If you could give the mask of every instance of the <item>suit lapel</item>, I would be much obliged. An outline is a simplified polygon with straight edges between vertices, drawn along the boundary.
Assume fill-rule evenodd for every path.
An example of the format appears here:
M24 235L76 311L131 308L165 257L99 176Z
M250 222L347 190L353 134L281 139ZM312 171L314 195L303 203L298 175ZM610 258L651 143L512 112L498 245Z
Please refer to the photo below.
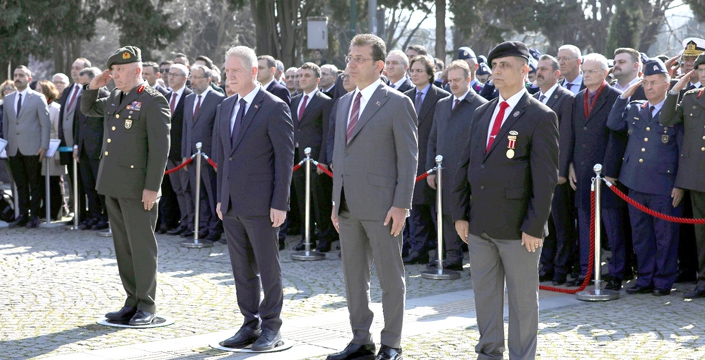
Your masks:
M431 83L429 90L423 100L418 116L418 123L419 125L423 122L433 106L436 104L438 96L435 86Z
M551 108L553 108L556 103L557 103L560 96L558 92L558 88L556 88L553 93L548 99L546 103L547 106Z
M507 118L501 127L489 150L485 155L485 159L502 141L502 140L513 126L523 115L529 103L528 99L529 95L528 93L525 93L514 108L512 109L510 114L508 114ZM487 128L485 131L489 131Z
M351 142L364 126L372 117L384 104L388 99L387 89L385 89L385 84L380 84L368 101L363 112L360 115L358 121L348 142Z
M193 117L193 121L191 125L194 126L199 119L200 119L203 112L202 110L212 101L213 101L214 96L209 96L213 90L209 90L209 91L204 98L203 96L199 109L199 111L196 117ZM194 99L194 103L190 105L192 106L187 106L187 108L193 110L193 106L194 106L196 101L198 101L198 95L197 95L193 97Z
M138 96L136 89L134 89L124 96L122 101L118 106L116 109L116 113L120 111L137 98Z
M607 102L607 98L610 92L609 84L608 86L607 84L597 99L595 99L595 103L593 107L588 116L587 122L591 121L592 119L600 110Z
M647 124L651 124L653 122L650 115L650 111L649 106L647 101L645 107L640 107L639 112L640 117L645 120Z
M243 117L241 125L236 138L233 145L232 152L234 152L240 143L249 126L252 122L255 116L261 107L261 103L264 97L264 93L262 88L260 88L252 102Z
M307 104L302 117L299 121L302 121L307 118L307 117L313 109L315 109L319 102L320 91L316 91L315 95L311 97L311 98Z

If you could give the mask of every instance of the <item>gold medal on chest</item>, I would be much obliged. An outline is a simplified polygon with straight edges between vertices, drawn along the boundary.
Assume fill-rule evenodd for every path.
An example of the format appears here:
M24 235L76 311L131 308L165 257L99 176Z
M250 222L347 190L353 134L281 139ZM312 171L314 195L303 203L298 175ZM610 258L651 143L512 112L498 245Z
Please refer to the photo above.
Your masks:
M506 153L507 158L512 159L514 157L515 153L516 152L512 149L508 149Z
M128 119L126 120L125 121L124 126L126 129L130 129L132 125L132 120Z

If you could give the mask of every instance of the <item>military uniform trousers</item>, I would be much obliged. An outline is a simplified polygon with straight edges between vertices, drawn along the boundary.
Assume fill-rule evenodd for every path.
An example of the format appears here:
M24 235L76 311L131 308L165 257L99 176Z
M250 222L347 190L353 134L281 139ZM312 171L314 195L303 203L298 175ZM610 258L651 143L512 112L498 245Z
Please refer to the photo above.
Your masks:
M601 208L602 221L605 228L611 252L611 257L608 266L609 274L618 279L622 279L625 265L626 255L623 226L624 222L623 216L625 212L620 208ZM580 243L579 244L581 275L586 275L589 263L590 253L590 222L591 218L590 209L579 207L578 211ZM605 185L603 191L610 191Z
M634 250L636 254L638 263L638 278L636 284L643 287L653 286L657 289L664 290L670 290L675 280L677 272L677 254L680 224L656 218L639 210L633 206L629 206L629 213L632 229ZM652 210L668 215L680 217L682 213L682 204L674 208L672 204L672 198L667 195L656 195L630 190L628 195L634 200Z
M106 196L105 200L112 233L120 277L127 295L124 305L132 307L152 313L156 312L155 300L157 281L157 269L158 247L154 232L158 210L158 201L149 211L145 210L141 199L121 198Z
M701 288L705 288L705 225L700 224L695 225L696 245L697 249L699 270L697 287ZM690 193L694 218L700 219L705 218L705 192L702 192L694 190L690 190Z

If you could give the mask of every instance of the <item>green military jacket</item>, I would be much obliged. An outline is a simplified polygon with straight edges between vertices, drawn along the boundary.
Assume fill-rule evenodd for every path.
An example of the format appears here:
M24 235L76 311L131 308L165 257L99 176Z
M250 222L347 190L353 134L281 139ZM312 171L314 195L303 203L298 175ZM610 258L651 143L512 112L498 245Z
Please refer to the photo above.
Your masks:
M115 88L107 98L97 99L98 91L86 89L82 94L81 111L88 116L104 116L104 135L96 188L99 194L119 198L142 199L142 194L145 189L159 192L165 171L170 144L170 109L164 96L144 82L128 92L120 102L123 92Z
M675 186L679 188L705 192L705 94L703 89L693 89L683 95L682 101L678 104L678 94L669 93L663 106L659 120L664 126L671 126L675 124L684 123L684 137L679 159L678 171Z

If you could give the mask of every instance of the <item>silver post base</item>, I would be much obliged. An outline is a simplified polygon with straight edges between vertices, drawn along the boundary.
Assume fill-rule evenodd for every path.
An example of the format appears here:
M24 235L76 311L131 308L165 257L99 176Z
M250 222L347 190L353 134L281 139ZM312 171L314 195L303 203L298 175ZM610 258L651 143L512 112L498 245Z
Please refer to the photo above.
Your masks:
M69 230L75 231L73 230L80 230L80 227L78 226L70 225L65 227Z
M305 261L311 261L322 260L326 258L325 254L320 252L311 250L312 251L300 251L291 253L290 256L292 260Z
M65 223L58 221L60 222L54 222L46 223L48 222L43 222L39 224L39 228L55 228L65 226Z
M102 230L101 230L97 232L97 235L103 237L112 237L112 233L110 228Z
M577 293L576 296L577 299L583 301L607 301L619 299L620 295L620 292L616 291L601 289L603 290L587 290Z
M185 241L181 243L181 247L183 247L193 249L208 248L213 247L213 242L206 240L205 241L201 240L195 240L191 241Z
M426 279L441 280L454 280L460 278L460 273L456 271L445 269L439 269L437 270L428 270L421 272L421 276Z

